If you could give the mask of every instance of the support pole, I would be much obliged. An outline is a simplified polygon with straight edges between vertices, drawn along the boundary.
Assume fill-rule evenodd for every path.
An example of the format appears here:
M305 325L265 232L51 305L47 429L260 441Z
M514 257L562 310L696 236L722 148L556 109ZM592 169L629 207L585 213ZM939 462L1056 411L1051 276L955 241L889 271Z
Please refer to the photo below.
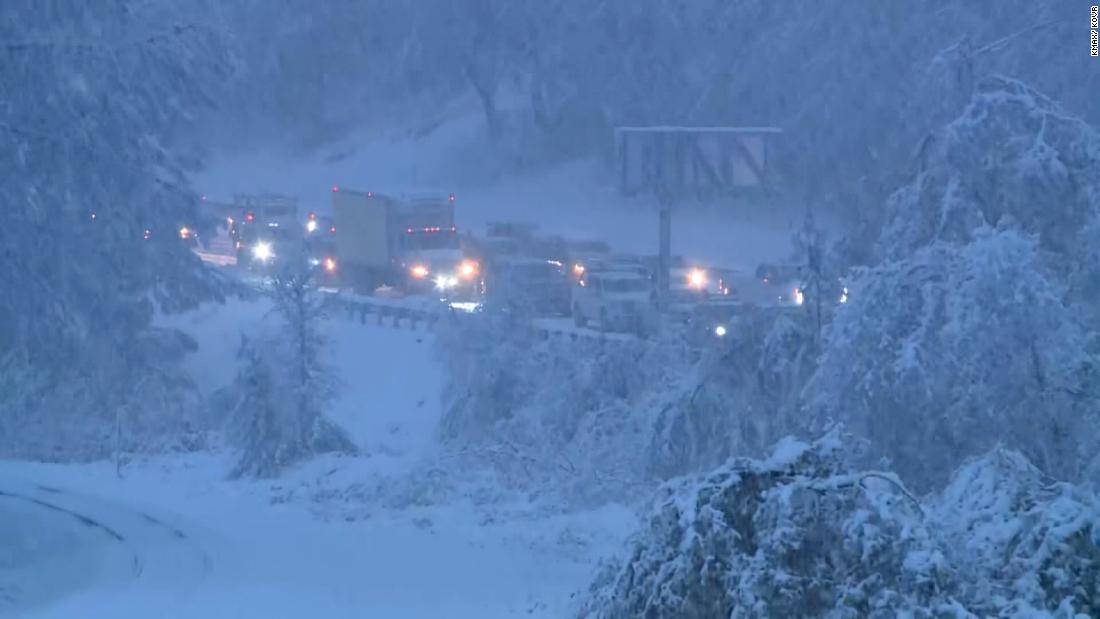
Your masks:
M670 285L672 207L671 198L667 190L659 185L657 192L659 203L659 222L657 286L659 301L662 308L667 307Z

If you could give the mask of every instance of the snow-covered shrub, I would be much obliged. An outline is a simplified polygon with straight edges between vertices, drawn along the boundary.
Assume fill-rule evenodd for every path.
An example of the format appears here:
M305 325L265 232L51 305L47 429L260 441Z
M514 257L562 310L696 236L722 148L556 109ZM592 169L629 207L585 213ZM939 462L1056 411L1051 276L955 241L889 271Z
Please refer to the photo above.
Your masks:
M812 375L815 354L814 327L807 312L796 309L779 313L773 309L746 310L731 323L719 347L708 352L675 392L669 393L656 418L649 450L649 467L657 478L666 479L678 475L711 469L734 455L760 455L780 437L801 430L805 425L798 414L799 397L805 382Z
M622 558L602 568L577 612L586 619L752 617L1043 617L1065 619L1097 616L1100 586L1100 502L1093 490L1049 481L1019 453L998 448L960 467L944 491L920 503L893 474L852 469L846 456L851 440L835 431L810 446L785 438L767 460L735 459L704 476L672 482L660 491L647 526L636 535Z
M463 318L440 334L439 343L447 370L441 435L449 447L499 468L505 479L529 487L551 487L584 501L585 497L609 497L644 482L649 476L645 460L654 417L670 394L681 392L680 382L689 364L684 346L670 341L618 341L541 339L528 325L513 323L506 316L490 314Z
M1028 617L1049 613L1057 617L1100 616L1100 502L1094 491L1050 480L1017 452L999 448L964 464L933 502L930 515L937 523L948 553L961 572L968 575L965 586L971 609L981 615Z
M279 333L262 333L257 341L243 340L240 353L242 367L234 384L228 388L230 397L234 398L230 415L234 437L244 450L232 476L273 477L287 466L314 454L330 452L354 453L357 449L344 432L325 416L325 409L335 395L336 383L325 358L326 340L319 323L323 315L323 301L302 258L272 278L271 291L275 311L283 321Z
M841 461L844 446L836 433L811 446L789 439L780 442L772 456L765 460L735 459L706 476L672 483L661 492L647 528L634 541L624 561L606 567L595 582L578 615L591 619L604 618L823 617L967 616L953 596L954 575L922 519L922 508L892 474L850 472Z
M811 407L822 427L841 420L853 431L871 441L875 455L890 458L904 479L921 486L943 479L965 457L984 452L999 442L1022 451L1045 471L1063 478L1079 478L1097 438L1095 357L1090 353L1090 338L1077 313L1063 302L1065 288L1045 263L1036 238L1013 229L980 228L971 232L975 239L966 246L937 242L904 259L885 263L862 273L849 284L853 295L826 330L825 346L811 388Z

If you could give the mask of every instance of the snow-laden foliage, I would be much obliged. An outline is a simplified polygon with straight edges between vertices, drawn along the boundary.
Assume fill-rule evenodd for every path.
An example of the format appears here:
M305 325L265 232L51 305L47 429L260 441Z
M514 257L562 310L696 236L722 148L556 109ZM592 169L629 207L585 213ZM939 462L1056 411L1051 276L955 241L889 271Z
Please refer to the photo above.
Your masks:
M1100 502L1094 492L1049 479L1017 452L997 448L982 458L966 462L936 499L931 514L939 526L948 553L963 573L969 574L966 597L974 601L971 607L980 615L1027 617L1049 612L1061 617L1100 615Z
M827 343L811 386L811 405L821 425L840 421L873 443L875 454L890 459L901 476L920 486L942 478L964 457L985 451L998 441L1024 452L1042 469L1061 478L1077 478L1097 444L1096 359L1090 352L1089 335L1075 311L1063 302L1065 288L1043 262L1037 239L1013 228L972 230L975 239L965 246L936 241L904 260L890 261L860 274L849 285L852 297L826 330Z
M337 386L332 378L333 372L325 360L326 340L319 324L324 315L323 297L315 287L312 274L303 257L271 278L270 289L275 311L282 320L282 329L276 333L261 334L258 340L243 339L240 354L242 367L227 396L235 399L230 415L234 437L244 450L232 476L273 477L286 467L313 454L331 452L355 453L355 446L343 431L325 416L325 409L332 400Z
M888 204L890 221L880 240L880 253L889 258L904 257L934 240L964 243L973 239L975 230L1011 219L1023 229L1038 236L1042 249L1066 256L1081 254L1084 248L1095 245L1095 240L1079 235L1087 221L1094 220L1100 207L1100 133L1080 119L1065 113L1057 103L1017 81L1001 78L983 80L964 112L923 146L916 179L895 194Z
M100 458L114 451L157 447L169 439L158 431L184 428L193 399L173 362L192 344L178 334L150 328L155 312L180 310L221 294L176 232L182 224L203 229L184 173L195 164L176 138L194 110L207 103L208 82L224 74L218 37L175 13L171 3L116 0L77 4L15 0L0 10L0 83L5 84L0 102L0 196L4 217L0 232L0 284L7 291L0 304L0 451L48 458Z
M602 568L577 614L588 619L726 617L976 617L980 616L1077 618L1097 614L1100 506L1095 497L1067 484L1048 485L1020 454L997 449L959 469L945 492L920 503L893 474L851 469L844 456L849 440L834 432L810 446L785 438L767 460L736 459L704 476L670 483L658 495L647 526L635 537L620 559Z
M680 344L663 341L617 341L540 339L529 325L513 323L504 315L485 314L464 318L439 335L446 375L441 436L450 448L498 468L508 482L560 491L576 500L605 500L649 482L647 455L656 416L682 390L681 381L688 366L688 351Z
M767 461L736 459L701 478L672 483L660 493L647 528L635 539L623 562L606 567L597 579L579 616L590 618L642 617L661 618L762 617L786 616L823 617L966 616L953 596L954 575L922 519L922 508L892 475L874 472L852 473L840 463L844 444L835 434L811 447L790 439L781 442Z
M728 327L727 333L718 346L708 352L680 385L678 391L666 397L664 405L655 418L652 439L648 448L648 467L660 479L711 469L734 455L760 455L778 438L804 426L798 408L801 389L813 372L816 352L812 316L798 308L780 312L765 308L754 310L745 308Z

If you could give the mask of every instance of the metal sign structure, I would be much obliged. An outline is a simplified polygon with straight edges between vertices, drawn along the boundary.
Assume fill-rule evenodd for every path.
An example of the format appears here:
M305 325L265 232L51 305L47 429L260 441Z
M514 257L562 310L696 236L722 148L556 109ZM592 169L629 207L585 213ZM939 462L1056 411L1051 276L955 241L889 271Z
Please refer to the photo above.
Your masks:
M686 199L703 199L740 195L767 190L771 184L773 176L769 167L769 142L783 131L775 127L742 127L624 126L615 129L618 183L620 193L628 196L649 195L656 197L659 205L658 266L658 290L663 300L668 296L671 255L671 219L674 204Z

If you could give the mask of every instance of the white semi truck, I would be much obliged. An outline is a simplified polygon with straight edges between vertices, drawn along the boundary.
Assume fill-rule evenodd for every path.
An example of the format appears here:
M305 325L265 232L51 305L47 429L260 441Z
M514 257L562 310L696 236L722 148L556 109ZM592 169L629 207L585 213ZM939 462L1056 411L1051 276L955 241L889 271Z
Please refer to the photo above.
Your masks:
M387 286L406 294L430 294L454 301L468 301L480 294L482 283L480 264L463 253L454 218L455 198L453 194L431 193L415 193L404 195L390 195L335 186L332 190L337 279L339 283L363 294L373 294L379 287Z

